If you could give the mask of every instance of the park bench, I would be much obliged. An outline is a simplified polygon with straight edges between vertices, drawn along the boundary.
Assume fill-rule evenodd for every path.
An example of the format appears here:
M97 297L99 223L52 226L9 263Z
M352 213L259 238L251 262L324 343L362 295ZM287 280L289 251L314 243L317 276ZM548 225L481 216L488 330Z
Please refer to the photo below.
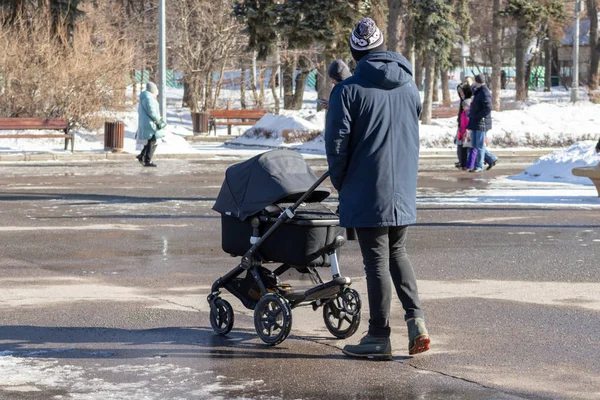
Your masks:
M588 167L578 167L572 169L572 174L576 176L587 177L592 181L596 188L598 192L600 198L600 163L596 166Z
M71 152L74 152L74 134L70 134L68 125L66 120L62 119L34 118L0 118L0 131L6 130L13 131L46 130L59 130L63 132L62 134L54 133L50 134L44 133L40 134L26 133L14 133L4 134L0 133L0 139L9 138L65 138L65 149L67 151L69 140L71 144Z
M254 109L245 109L235 110L228 109L224 110L209 110L209 133L212 128L216 134L216 125L227 125L228 131L228 135L232 136L232 125L253 125L266 114L266 110Z

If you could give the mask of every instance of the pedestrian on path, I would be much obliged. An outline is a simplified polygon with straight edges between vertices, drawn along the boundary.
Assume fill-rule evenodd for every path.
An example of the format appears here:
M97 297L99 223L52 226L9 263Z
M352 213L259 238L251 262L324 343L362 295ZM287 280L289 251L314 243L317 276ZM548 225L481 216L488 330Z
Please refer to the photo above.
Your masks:
M492 117L491 119L492 104L491 93L486 84L484 75L480 74L475 77L475 83L476 87L474 93L471 105L469 123L467 128L472 131L472 147L477 150L474 168L470 169L469 172L481 172L483 169L483 165L486 154L486 148L485 144L487 131L492 128ZM497 157L490 152L490 160L487 169L491 169L497 162Z
M600 139L596 145L595 149L597 153L600 153Z
M157 139L164 138L164 130L166 124L161 117L157 98L158 90L156 84L149 81L146 85L146 90L141 93L139 97L138 114L138 125L137 138L146 142L140 154L136 157L139 162L146 167L157 167L152 161L152 159L157 146Z
M466 165L466 162L468 154L467 147L461 145L463 144L459 138L459 136L464 136L464 131L460 135L461 124L461 120L463 117L464 105L464 101L472 97L472 92L471 87L465 80L465 82L457 86L456 90L459 97L459 105L457 121L458 127L457 134L455 138L455 143L457 146L457 152L458 162L455 163L455 167L464 169Z
M364 18L355 26L350 39L351 54L358 64L353 76L336 85L331 93L328 113L326 118L325 143L331 181L339 193L340 226L356 229L366 275L370 314L368 334L356 345L346 345L342 351L348 356L387 360L392 360L390 317L392 293L392 281L404 309L409 338L409 355L428 351L430 343L418 294L416 278L405 248L407 238L408 226L416 222L416 190L419 150L419 119L421 104L418 90L412 78L412 67L406 58L394 52L386 51L383 35L372 19Z
M328 75L331 81L334 86L348 78L352 75L349 68L346 63L342 60L337 59L332 62L328 68ZM317 99L323 109L328 110L328 100L324 99Z

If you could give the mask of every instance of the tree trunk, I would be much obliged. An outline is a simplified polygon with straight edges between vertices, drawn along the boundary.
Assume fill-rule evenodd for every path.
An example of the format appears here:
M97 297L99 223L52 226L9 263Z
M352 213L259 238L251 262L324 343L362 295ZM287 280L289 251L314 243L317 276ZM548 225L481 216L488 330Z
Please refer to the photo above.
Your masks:
M297 59L295 55L294 55L287 58L284 64L283 69L283 78L284 102L284 109L293 109L294 103L294 76L296 69L296 65Z
M520 20L518 23L515 45L516 55L516 101L523 101L527 99L526 64L525 66L526 53L528 40L525 34L525 28Z
M432 93L432 99L433 103L438 103L439 101L439 82L440 72L438 67L438 63L436 63L436 69L434 73L434 77Z
M402 37L401 33L402 17L402 0L388 0L388 7L389 11L388 18L388 23L387 36L388 42L387 47L389 51L399 52L401 47Z
M422 54L415 54L414 72L415 82L417 85L418 90L420 91L422 90L423 80L423 67L422 62L423 58Z
M263 108L264 107L265 99L265 90L264 85L266 69L262 63L261 63L259 75L258 79L259 89L259 108Z
M215 91L213 104L218 104L218 102L223 81L224 72L225 68L226 60L224 60L222 65L221 68L219 78L216 87Z
M545 76L545 92L551 92L552 83L551 79L552 75L552 54L550 40L544 40L544 54Z
M270 86L272 91L273 99L274 97L275 110L276 114L280 114L280 100L277 91L276 78L277 74L273 73L272 72L270 82ZM273 65L272 70L273 71L275 70Z
M295 89L293 103L293 110L299 110L302 108L303 98L305 90L307 79L309 75L313 69L313 65L309 59L304 56L300 56L297 63L297 67L300 71L297 75L295 81Z
M492 80L491 84L492 100L492 107L494 111L501 111L501 81L502 59L502 32L503 32L500 15L501 9L501 0L494 0L493 7L492 39Z
M187 85L187 91L188 101L187 105L190 109L191 112L198 112L200 108L199 105L202 101L202 96L203 84L200 80L201 75L192 73L185 78L184 85Z
M589 90L595 90L598 88L599 80L598 72L600 52L598 46L598 12L596 2L596 0L587 0L587 10L590 21L590 48L591 52L590 67L588 81Z
M137 87L135 74L136 72L134 68L131 72L131 78L133 83L132 88L132 100L133 104L137 104L138 100Z
M212 104L213 85L214 81L214 75L212 71L210 71L206 73L205 78L205 97L204 101L205 101L204 109L212 109L216 108L216 104Z
M449 85L448 69L441 71L441 74L440 79L441 77L442 90L443 106L448 107L450 107L452 104Z
M246 65L243 59L241 59L240 62L241 69L240 84L240 100L242 110L247 108L246 101L246 74L247 72Z
M262 104L260 102L260 97L257 88L257 82L256 67L255 60L253 60L253 69L250 74L250 80L252 93L254 102L254 106L257 108L262 108Z
M295 90L293 98L293 110L299 110L302 108L303 98L304 93L308 76L310 73L310 71L302 71L297 74L295 82Z
M435 55L428 51L425 58L426 60L426 65L424 97L422 112L421 116L421 120L423 124L431 124L432 118L433 89L435 77Z
M317 85L318 97L319 99L328 100L330 95L331 87L330 81L328 77L327 71L329 64L329 57L323 54L318 54L319 65L317 72ZM321 104L317 102L317 111L321 111L323 109Z
M413 80L417 81L416 80L416 73L417 67L416 69L415 51L414 44L413 27L412 29L413 24L412 20L407 20L405 28L405 38L404 43L403 54L407 57L411 64L413 68Z

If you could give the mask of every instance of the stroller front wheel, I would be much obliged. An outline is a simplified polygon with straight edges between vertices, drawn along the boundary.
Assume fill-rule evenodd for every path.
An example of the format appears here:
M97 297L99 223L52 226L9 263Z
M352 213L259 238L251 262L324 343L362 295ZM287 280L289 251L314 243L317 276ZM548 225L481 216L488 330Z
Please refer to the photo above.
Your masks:
M345 339L351 337L357 330L360 324L361 318L361 304L358 292L352 289L347 289L323 305L323 316L325 324L329 332L338 339Z
M217 334L221 335L225 335L229 333L233 327L234 321L234 314L233 309L230 303L226 300L219 298L215 300L214 306L215 304L214 310L211 306L210 318L210 322L213 329Z
M292 315L291 308L288 301L279 294L269 293L262 297L258 302L254 311L254 320L256 332L262 341L269 345L274 346L284 341L291 331L292 323Z

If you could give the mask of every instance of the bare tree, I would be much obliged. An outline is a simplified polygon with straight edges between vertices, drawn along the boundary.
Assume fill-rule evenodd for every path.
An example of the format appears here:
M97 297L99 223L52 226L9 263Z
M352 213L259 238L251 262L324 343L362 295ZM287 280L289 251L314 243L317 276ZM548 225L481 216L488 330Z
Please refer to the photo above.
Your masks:
M122 32L115 31L108 15L104 11L92 14L91 4L87 5L81 9L87 11L73 28L65 21L54 26L47 8L27 10L27 15L18 15L11 25L0 25L0 46L3 50L0 60L0 115L6 117L57 117L67 119L71 126L95 126L99 111L117 109L124 106L124 92L128 82L128 73L133 57L133 51L124 39ZM108 4L108 0L98 0L97 3Z
M240 33L242 26L231 16L231 3L226 0L182 0L172 3L170 7L169 23L170 51L175 63L183 73L188 93L189 102L188 106L192 112L207 108L211 102L211 98L208 94L213 92L212 72L219 69L241 51L244 43Z
M494 111L500 111L501 107L501 80L502 58L502 37L503 29L501 21L501 11L502 9L501 0L493 0L493 5L492 40L492 80L491 84L492 98L492 106Z

